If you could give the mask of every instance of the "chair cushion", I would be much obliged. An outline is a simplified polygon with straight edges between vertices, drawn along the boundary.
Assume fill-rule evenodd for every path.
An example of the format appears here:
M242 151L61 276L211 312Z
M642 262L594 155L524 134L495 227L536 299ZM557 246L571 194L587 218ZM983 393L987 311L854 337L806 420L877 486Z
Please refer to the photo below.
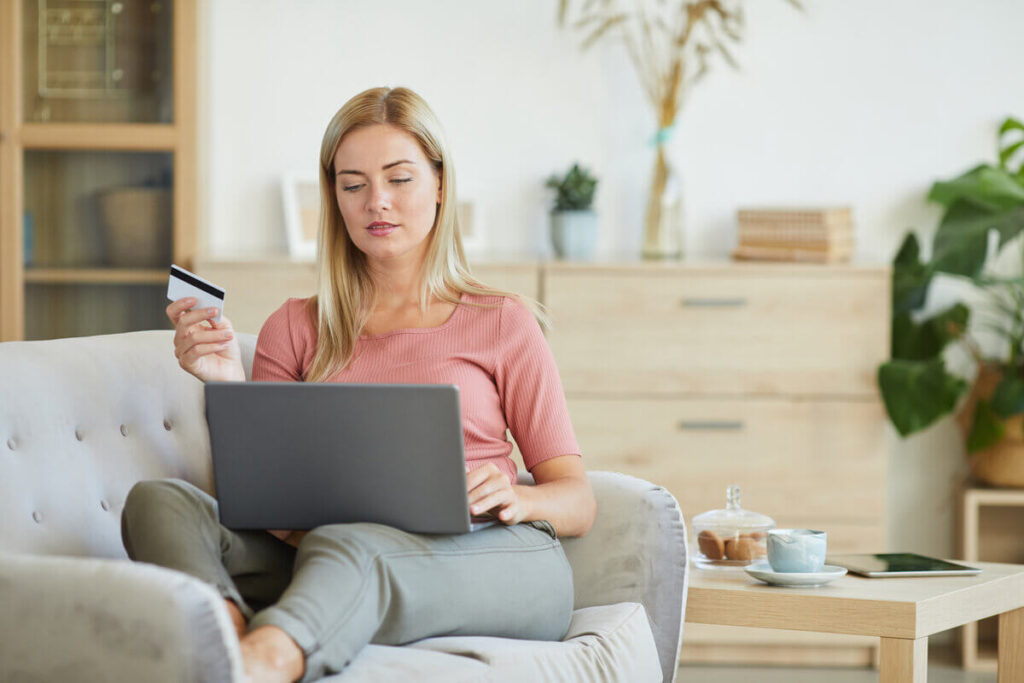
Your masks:
M566 681L627 681L641 683L645 681L662 682L662 673L654 640L644 608L638 603L620 603L575 610L566 638L560 642L529 641L490 637L441 637L422 640L399 649L449 653L487 664L491 669L490 680L498 682L543 681L557 682ZM416 680L423 681L433 679L418 675ZM435 680L452 680L443 675Z
M341 674L326 677L319 680L341 683L401 683L431 681L458 683L479 683L492 681L491 669L485 664L471 658L429 650L371 644L363 648L357 656Z

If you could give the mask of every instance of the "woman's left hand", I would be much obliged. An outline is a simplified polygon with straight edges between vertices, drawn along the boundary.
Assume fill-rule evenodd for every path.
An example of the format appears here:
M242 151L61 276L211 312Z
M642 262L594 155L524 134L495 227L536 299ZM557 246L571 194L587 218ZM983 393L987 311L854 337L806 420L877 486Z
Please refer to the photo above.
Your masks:
M476 516L492 511L499 521L507 525L513 525L522 521L526 516L526 510L514 486L509 481L508 477L492 463L488 463L467 473L468 498L471 515Z
M298 547L299 543L309 531L302 530L267 530L267 532L293 547Z

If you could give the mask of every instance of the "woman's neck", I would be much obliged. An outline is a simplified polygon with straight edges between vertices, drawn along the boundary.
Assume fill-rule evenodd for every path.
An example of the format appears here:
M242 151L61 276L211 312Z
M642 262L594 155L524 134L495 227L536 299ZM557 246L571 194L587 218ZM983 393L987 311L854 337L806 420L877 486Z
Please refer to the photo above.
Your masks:
M381 312L395 312L419 307L420 289L422 278L422 262L402 264L397 263L373 265L370 269L370 274L374 282L377 292L377 301L375 310Z

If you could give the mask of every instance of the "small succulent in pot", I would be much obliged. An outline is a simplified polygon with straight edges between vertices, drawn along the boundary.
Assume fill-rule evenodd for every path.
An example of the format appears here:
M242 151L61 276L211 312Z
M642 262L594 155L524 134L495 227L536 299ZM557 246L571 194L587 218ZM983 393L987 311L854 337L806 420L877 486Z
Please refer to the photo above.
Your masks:
M586 259L592 257L597 241L597 214L593 211L592 206L598 180L590 171L575 163L564 176L552 174L546 182L546 187L556 190L555 201L551 214L552 223L551 232L552 243L559 258Z

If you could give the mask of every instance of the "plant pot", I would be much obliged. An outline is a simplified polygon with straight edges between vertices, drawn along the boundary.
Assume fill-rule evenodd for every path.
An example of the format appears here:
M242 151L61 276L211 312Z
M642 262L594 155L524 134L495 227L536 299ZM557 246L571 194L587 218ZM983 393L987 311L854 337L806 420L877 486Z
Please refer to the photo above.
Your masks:
M980 481L993 486L1019 488L1024 487L1024 416L1018 415L1002 421L1006 436L1001 441L988 448L969 456L969 465L973 476ZM956 413L956 420L965 439L970 432L973 413L977 401L982 398L990 399L1002 378L1002 370L996 365L983 365L962 408Z
M588 260L593 256L597 241L597 233L598 225L596 212L592 210L572 210L568 211L552 211L551 216L551 237L556 255L560 258L576 260Z
M100 212L105 231L108 264L119 267L159 267L169 265L171 260L171 238L172 216L171 193L167 188L126 187L107 190L99 194Z

